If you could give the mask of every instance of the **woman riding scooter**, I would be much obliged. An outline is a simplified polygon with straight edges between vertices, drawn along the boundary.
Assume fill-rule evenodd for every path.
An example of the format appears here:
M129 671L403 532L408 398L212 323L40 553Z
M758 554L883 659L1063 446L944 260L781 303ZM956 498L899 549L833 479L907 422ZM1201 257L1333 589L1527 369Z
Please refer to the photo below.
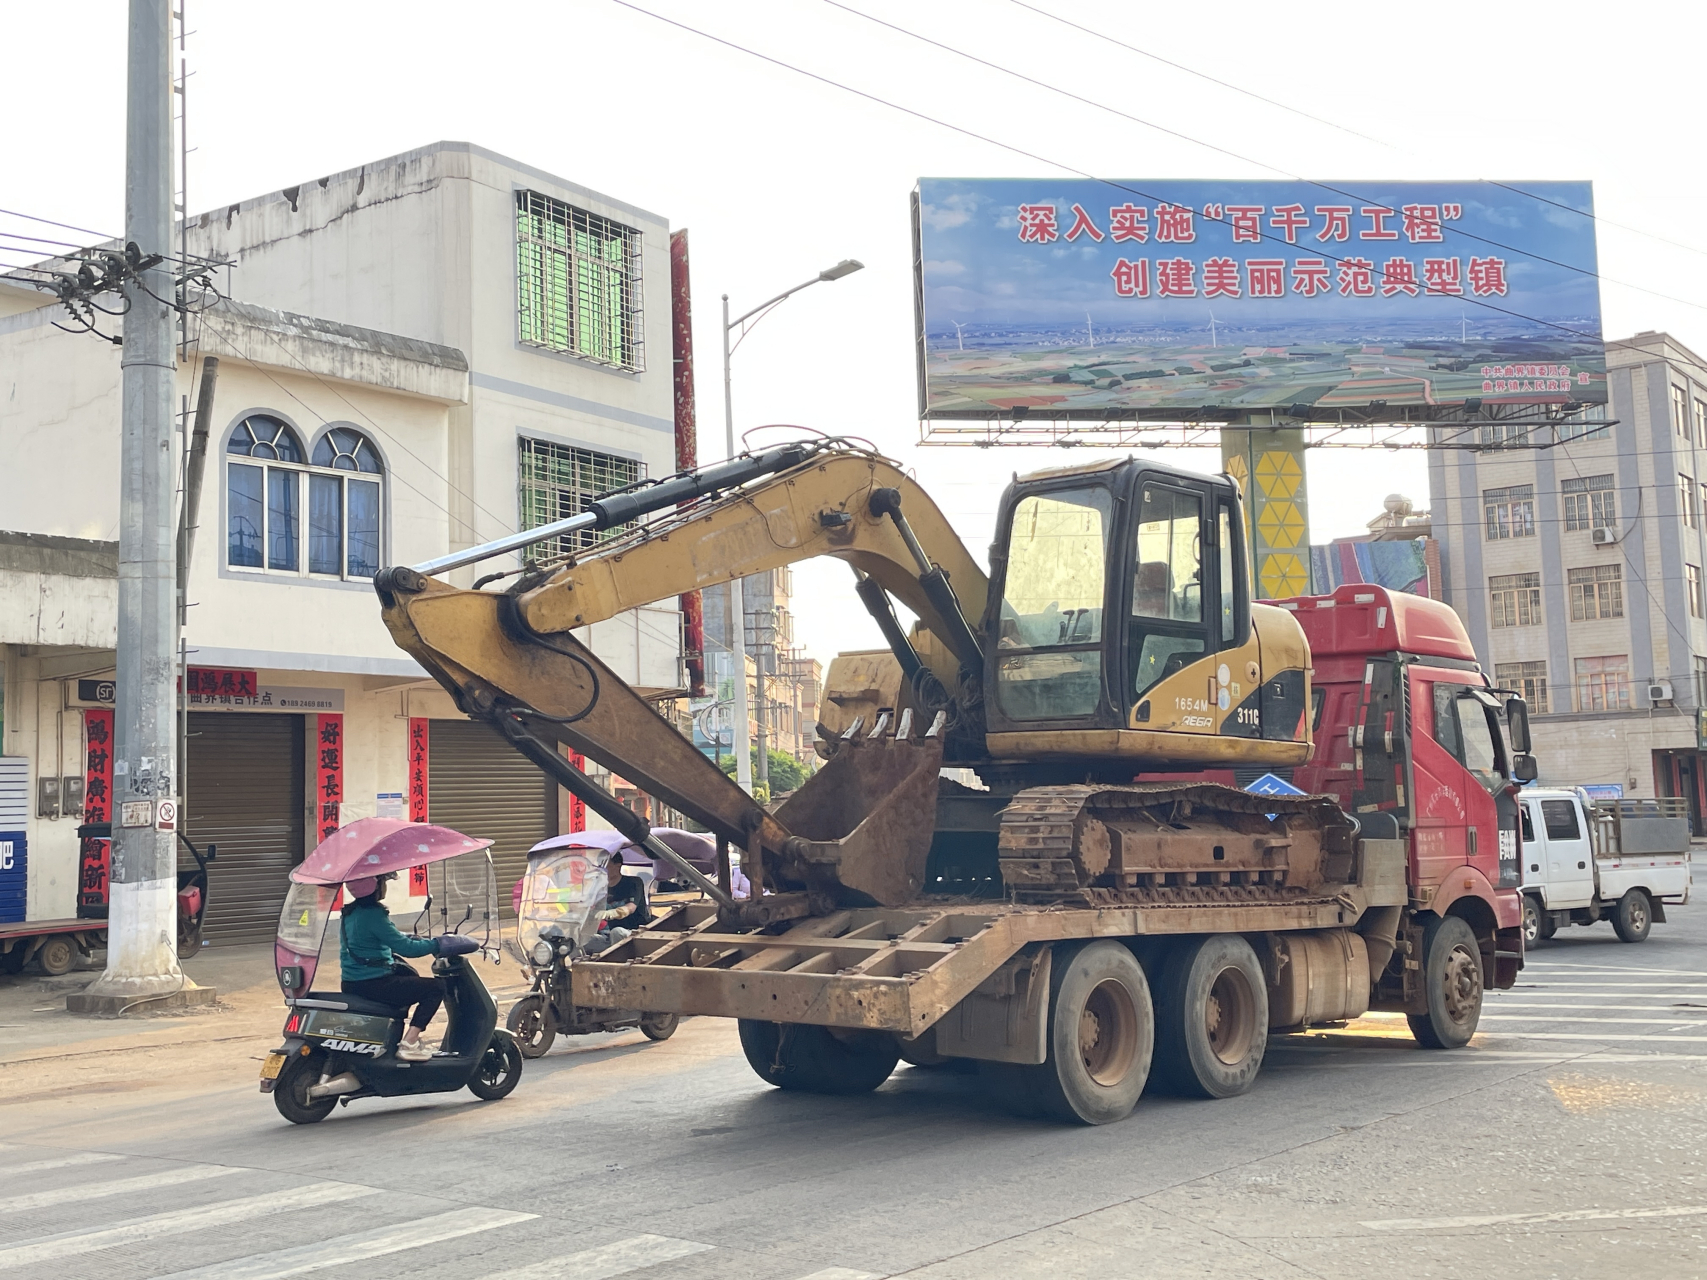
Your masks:
M394 1055L403 1061L427 1061L433 1052L420 1043L421 1034L443 1003L447 986L441 977L419 975L395 958L469 953L479 948L474 939L452 934L438 939L411 937L398 930L381 904L387 883L396 873L347 881L343 887L352 900L343 909L340 935L341 991L400 1009L416 1006Z

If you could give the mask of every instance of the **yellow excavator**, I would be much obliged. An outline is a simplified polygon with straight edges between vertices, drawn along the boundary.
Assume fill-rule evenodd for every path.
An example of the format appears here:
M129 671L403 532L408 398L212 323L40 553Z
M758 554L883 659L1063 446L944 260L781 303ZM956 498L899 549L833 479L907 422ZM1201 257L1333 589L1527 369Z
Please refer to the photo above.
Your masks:
M1193 792L1197 826L1248 826L1248 804L1219 815L1212 791L1192 784L1131 786L1137 772L1298 765L1308 757L1308 645L1289 612L1251 603L1240 495L1232 478L1198 476L1149 461L1110 461L1017 477L1003 497L987 576L929 495L892 460L839 441L793 443L601 497L579 516L415 567L386 569L376 581L390 633L474 718L488 722L601 815L673 865L680 863L633 815L565 759L561 743L627 778L739 849L754 889L746 902L700 876L730 923L751 928L849 906L900 907L926 889L1049 902L1166 896L1168 884L1138 885L1111 844L1108 823L1137 833ZM890 649L832 663L819 728L828 764L770 813L726 776L591 652L575 633L630 608L819 556L846 561L854 594L876 621ZM431 575L582 529L610 536L554 568L525 568L503 589L458 590ZM1220 869L1261 869L1262 837L1251 831L1242 851ZM1300 809L1302 825L1343 844L1347 825ZM974 769L987 792L940 780L943 765ZM985 814L960 824L942 820L950 809ZM897 620L896 601L918 618L909 631Z

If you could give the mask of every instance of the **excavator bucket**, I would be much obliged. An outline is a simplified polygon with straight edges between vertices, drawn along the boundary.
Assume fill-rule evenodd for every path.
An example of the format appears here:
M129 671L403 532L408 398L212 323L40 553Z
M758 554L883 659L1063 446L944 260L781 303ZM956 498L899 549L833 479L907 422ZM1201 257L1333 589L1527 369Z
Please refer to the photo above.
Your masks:
M774 816L792 835L785 847L785 878L804 881L811 890L830 896L839 906L899 906L915 898L922 888L934 830L939 776L943 756L942 713L921 739L911 736L911 710L906 710L894 736L885 736L889 715L882 714L870 735L863 735L860 719L839 739L834 757L776 810Z

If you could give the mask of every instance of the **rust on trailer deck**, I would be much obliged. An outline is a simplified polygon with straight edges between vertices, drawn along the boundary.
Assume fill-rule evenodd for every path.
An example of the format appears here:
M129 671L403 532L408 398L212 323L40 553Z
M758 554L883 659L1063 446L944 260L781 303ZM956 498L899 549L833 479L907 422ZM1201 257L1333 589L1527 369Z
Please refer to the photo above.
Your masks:
M1187 903L1065 909L971 901L945 904L918 902L899 909L860 908L797 922L779 933L734 933L721 930L714 904L692 903L677 908L596 959L576 962L572 968L574 1001L582 1005L893 1031L910 1037L930 1028L1026 946L1063 940L1162 934L1198 934L1335 928L1356 922L1375 897L1355 885L1336 895L1257 904Z

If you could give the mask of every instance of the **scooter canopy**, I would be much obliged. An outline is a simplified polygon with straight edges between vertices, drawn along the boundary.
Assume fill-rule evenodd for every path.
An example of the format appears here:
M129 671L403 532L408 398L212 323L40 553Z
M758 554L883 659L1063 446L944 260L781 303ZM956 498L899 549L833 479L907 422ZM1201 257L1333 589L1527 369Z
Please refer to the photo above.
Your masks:
M290 880L304 884L332 885L359 878L377 876L487 848L494 842L488 839L475 839L446 827L406 821L402 819L366 817L342 827L315 848L302 863L290 872Z

